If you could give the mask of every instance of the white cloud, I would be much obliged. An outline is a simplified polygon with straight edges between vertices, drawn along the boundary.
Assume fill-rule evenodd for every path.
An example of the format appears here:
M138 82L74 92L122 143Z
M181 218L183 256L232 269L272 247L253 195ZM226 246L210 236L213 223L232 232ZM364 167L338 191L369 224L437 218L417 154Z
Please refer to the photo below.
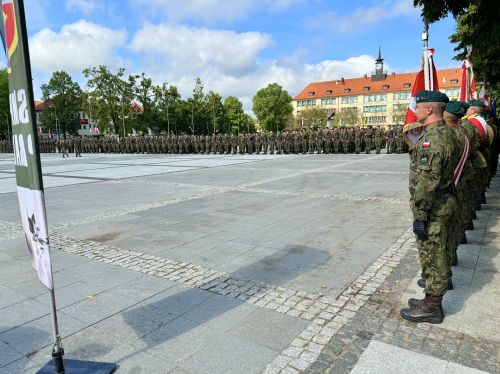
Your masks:
M214 30L184 26L177 26L161 24L157 25L146 24L143 28L138 31L134 37L130 46L131 51L147 54L149 59L157 60L173 69L177 71L194 72L204 69L208 69L215 73L219 71L227 74L236 75L245 74L257 68L256 58L260 51L268 46L271 42L270 36L257 32L238 33L233 31L221 30Z
M139 11L149 16L153 15L158 16L165 20L177 22L188 21L196 22L206 25L213 25L220 22L230 24L247 17L251 12L257 9L262 9L272 12L277 12L285 10L290 7L306 0L203 0L186 0L182 1L174 0L130 0L129 3L136 11Z
M64 70L70 73L81 73L82 68L104 64L113 67L129 65L127 61L117 55L115 51L126 44L126 31L122 29L111 29L83 20L74 23L65 25L57 32L45 27L29 39L31 61L33 68L45 73L50 73L57 70Z
M415 17L420 15L420 9L413 7L412 0L394 0L392 1L386 1L376 6L370 7L363 6L356 8L351 14L338 14L334 12L328 12L320 15L308 21L309 25L315 28L321 27L323 29L327 29L339 34L350 35L366 31L378 24L382 23L391 18L400 17Z
M82 12L88 15L96 11L97 10L102 9L104 5L102 1L98 0L66 0L65 5L66 10L77 10Z
M173 42L161 36L153 37L148 47L141 47L149 51L144 57L142 69L157 83L165 82L177 86L184 98L191 96L195 78L200 77L204 84L206 93L210 90L220 93L224 97L231 95L237 96L242 100L245 110L251 114L252 99L256 92L270 83L277 82L293 96L297 95L307 84L316 81L333 80L341 78L358 77L371 72L374 68L374 57L367 55L351 57L345 60L327 60L312 64L304 64L303 60L306 54L303 50L298 50L289 56L274 60L261 60L258 55L259 47L253 48L253 52L247 55L246 59L239 60L243 43L238 43L238 37L242 38L244 34L216 34L210 34L219 36L218 46L228 46L218 50L218 54L211 56L209 51L205 51L206 46L211 46L211 42L202 38L198 46L192 29L188 30L189 39L181 29L179 36L190 47L183 50L182 46L165 47ZM167 53L165 58L152 58L150 52L155 46L163 53ZM242 66L256 66L251 69L241 69ZM197 58L200 54L205 58ZM228 39L221 38L226 35ZM180 53L175 53L176 48Z

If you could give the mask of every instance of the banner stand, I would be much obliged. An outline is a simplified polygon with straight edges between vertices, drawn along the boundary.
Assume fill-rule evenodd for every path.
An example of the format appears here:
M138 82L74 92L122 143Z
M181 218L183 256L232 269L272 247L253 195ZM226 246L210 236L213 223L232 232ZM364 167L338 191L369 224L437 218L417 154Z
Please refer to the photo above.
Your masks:
M54 289L50 290L51 308L52 321L54 340L54 344L52 354L52 360L39 370L37 374L94 374L112 374L118 367L115 363L110 363L87 361L68 359L63 360L64 352L58 328L57 313Z
M52 320L54 341L52 360L43 367L38 373L75 374L111 374L117 369L117 364L74 360L63 360L64 353L58 328L53 277L50 255L49 235L46 212L36 119L33 94L32 80L24 6L24 0L0 0L2 10L0 30L0 34L8 60L9 99L12 129L17 187L22 223L33 267L36 271L39 279L50 291Z

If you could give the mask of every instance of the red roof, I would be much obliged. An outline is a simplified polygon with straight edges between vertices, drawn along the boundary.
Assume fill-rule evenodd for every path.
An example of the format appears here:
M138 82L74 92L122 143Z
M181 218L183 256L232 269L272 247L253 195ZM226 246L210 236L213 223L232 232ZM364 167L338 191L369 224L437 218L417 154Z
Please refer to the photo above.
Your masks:
M411 91L417 72L411 73L396 73L388 74L385 80L372 81L370 76L360 77L362 78L341 79L332 81L316 82L308 84L298 95L294 97L294 100L335 97L375 93L406 91ZM460 87L460 83L462 71L460 67L452 69L437 70L439 85L440 89L445 88L456 88ZM452 84L450 80L457 80L457 82ZM404 86L409 83L409 87ZM309 94L314 91L314 95Z

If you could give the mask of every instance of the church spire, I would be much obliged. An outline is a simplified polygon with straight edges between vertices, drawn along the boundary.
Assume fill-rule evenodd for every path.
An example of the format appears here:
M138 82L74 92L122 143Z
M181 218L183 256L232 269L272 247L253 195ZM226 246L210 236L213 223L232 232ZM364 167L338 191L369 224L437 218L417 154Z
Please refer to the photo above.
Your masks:
M383 60L381 56L381 48L379 45L379 52L377 62L380 62L378 61L382 62Z

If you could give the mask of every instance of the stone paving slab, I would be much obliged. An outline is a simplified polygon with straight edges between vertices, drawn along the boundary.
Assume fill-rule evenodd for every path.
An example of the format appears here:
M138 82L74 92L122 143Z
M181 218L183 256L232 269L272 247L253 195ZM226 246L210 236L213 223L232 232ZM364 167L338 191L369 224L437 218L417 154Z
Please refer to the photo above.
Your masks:
M368 346L351 372L351 374L370 374L375 373L398 374L426 374L430 373L441 374L480 374L485 372L432 357L427 355L417 354L411 351L380 342L372 341Z

